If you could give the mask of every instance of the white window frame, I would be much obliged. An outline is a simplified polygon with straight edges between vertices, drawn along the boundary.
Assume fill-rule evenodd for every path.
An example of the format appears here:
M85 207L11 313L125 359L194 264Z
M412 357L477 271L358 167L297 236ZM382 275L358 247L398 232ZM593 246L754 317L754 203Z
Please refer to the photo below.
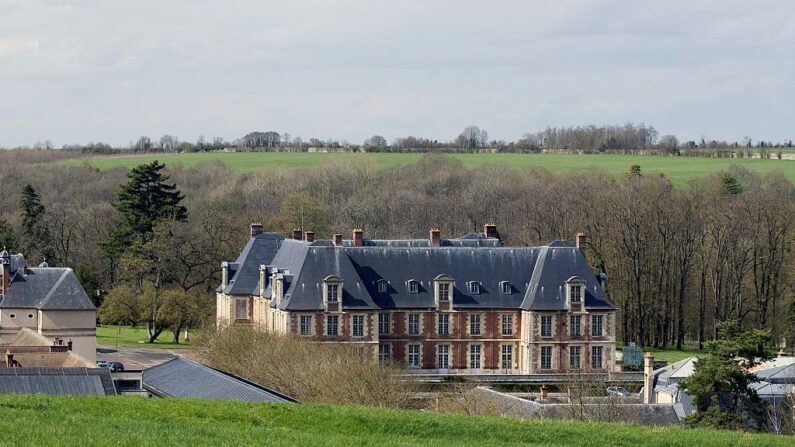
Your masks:
M355 314L351 316L351 337L364 337L366 334L366 320L365 315L361 314ZM361 328L361 332L358 336L356 332L357 325L356 320L361 318L360 330Z
M419 282L415 280L411 280L407 281L407 287L410 294L415 294L419 293Z
M313 326L313 315L299 315L299 335L304 336L310 336L314 333ZM308 324L307 328L308 330L304 332L305 323Z
M469 335L474 336L480 336L483 334L482 327L483 324L482 319L482 315L474 313L469 315L468 322L468 329ZM477 332L473 331L476 326Z
M555 336L553 331L554 323L554 319L552 315L541 315L540 326L540 330L539 332L540 336L546 338ZM548 335L545 335L544 328L544 323L545 319L549 319L549 330Z
M483 345L475 343L469 345L468 354L468 365L469 369L477 369L475 370L483 369Z
M378 358L381 363L389 363L391 360L391 344L379 344Z
M447 344L438 344L437 347L437 368L446 370L450 368L450 361L451 345Z
M508 281L501 281L500 284L500 288L501 294L508 295L512 294L512 287L510 282Z
M604 315L591 315L591 337L600 337L604 336ZM597 327L600 330L596 331ZM598 321L598 324L595 323Z
M553 363L554 351L552 346L540 346L539 353L539 369L544 370L551 370L553 367ZM548 350L549 354L547 358L548 362L547 366L544 365L545 356L544 354L545 350Z
M514 336L514 320L512 314L501 314L500 322L501 330L501 334L504 336ZM510 329L506 333L506 328Z
M330 275L323 279L323 301L326 307L330 304L337 304L341 305L344 292L343 281L339 278L333 275ZM333 296L334 300L331 299Z
M377 281L377 289L379 293L387 293L388 289L388 282L382 279Z
M440 336L448 336L452 334L450 329L451 323L450 313L439 313L437 316L437 334ZM442 320L444 316L444 326L445 330L442 332L443 325Z
M604 346L591 346L591 369L604 369ZM596 353L598 349L599 355L599 359L598 366L595 360L597 358Z
M578 370L582 368L582 346L569 346L569 369ZM576 364L572 361L576 358ZM577 355L575 357L574 354L576 351Z
M514 357L514 348L513 344L501 344L500 347L500 369L507 370L513 369Z
M570 337L582 337L582 315L570 315L569 327L569 331ZM575 332L575 328L578 330ZM575 323L576 320L576 325Z
M416 336L421 335L422 331L421 322L422 321L421 314L417 313L409 313L406 318L407 330L407 334L411 336ZM416 323L416 331L412 331L412 325ZM412 323L413 317L416 317L416 322Z
M379 335L386 335L390 334L391 330L391 313L379 313L378 320ZM382 329L386 329L385 331Z
M326 336L331 337L339 337L340 333L340 315L326 315ZM336 322L332 327L331 323L332 318ZM331 333L331 329L333 326L335 329L334 334Z
M413 344L408 344L406 349L407 363L408 368L420 368L422 360L421 358L422 354L422 348L420 344L412 343ZM412 353L413 348L416 348L417 353ZM417 356L414 359L417 361L413 362L413 357L413 356Z
M476 281L470 281L468 284L469 293L473 295L481 294L480 293L480 283Z

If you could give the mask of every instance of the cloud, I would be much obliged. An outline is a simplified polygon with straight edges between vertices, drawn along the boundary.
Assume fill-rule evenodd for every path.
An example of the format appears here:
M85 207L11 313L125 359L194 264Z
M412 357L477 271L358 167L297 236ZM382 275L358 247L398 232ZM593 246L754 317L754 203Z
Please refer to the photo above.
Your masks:
M0 2L0 145L13 146L50 138L57 144L97 141L125 144L143 135L175 134L190 141L201 135L233 139L253 130L273 129L304 137L335 138L359 142L376 132L390 138L410 134L448 139L473 122L487 129L493 138L513 139L546 126L641 121L684 138L714 137L738 140L746 135L774 140L792 138L792 101L795 97L795 5L787 1L675 1L648 3L625 1L509 1L493 4L471 1L224 1L39 1Z

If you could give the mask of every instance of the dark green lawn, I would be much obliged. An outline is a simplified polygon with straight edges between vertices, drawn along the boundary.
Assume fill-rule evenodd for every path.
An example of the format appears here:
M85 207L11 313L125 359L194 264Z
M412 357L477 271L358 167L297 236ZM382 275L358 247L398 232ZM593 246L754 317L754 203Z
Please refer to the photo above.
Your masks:
M173 334L169 331L165 331L161 333L154 343L147 343L148 339L147 331L145 327L137 327L109 325L97 326L97 343L102 345L109 346L141 347L154 348L164 348L168 349L179 348L190 348L191 344L185 342L181 336L179 344L173 343Z
M135 397L59 397L16 395L0 395L0 445L67 446L102 446L115 445L136 446L261 445L294 446L408 446L412 445L481 447L498 445L573 446L591 447L606 446L642 447L647 446L717 447L736 446L793 446L794 438L678 428L653 428L624 425L542 420L525 421L495 417L472 417L375 408L302 404L296 405L250 404L232 402L154 399Z

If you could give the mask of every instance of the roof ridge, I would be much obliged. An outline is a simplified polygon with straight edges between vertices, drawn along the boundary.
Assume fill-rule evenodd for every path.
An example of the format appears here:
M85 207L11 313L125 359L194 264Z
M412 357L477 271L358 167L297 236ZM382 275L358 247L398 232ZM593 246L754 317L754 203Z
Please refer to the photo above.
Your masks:
M48 301L53 297L54 293L60 286L66 278L71 270L71 269L67 267L62 269L64 270L61 275L54 285L52 286L45 297L41 300L39 304L39 308L43 308Z

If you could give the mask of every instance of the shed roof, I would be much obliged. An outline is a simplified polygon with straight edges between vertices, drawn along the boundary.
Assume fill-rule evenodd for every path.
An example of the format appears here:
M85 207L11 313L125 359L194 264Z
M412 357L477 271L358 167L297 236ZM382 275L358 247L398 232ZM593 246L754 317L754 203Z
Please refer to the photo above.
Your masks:
M115 395L116 393L109 370L105 368L26 368L0 368L0 393L33 394L39 393L53 395L94 395L98 396L107 395Z

